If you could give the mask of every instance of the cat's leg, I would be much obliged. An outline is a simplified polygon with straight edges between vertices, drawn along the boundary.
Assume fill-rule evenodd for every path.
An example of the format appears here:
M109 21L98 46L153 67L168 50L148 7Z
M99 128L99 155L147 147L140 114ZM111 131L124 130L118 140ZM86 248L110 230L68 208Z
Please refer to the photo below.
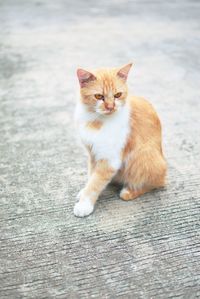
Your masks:
M145 193L149 192L152 189L150 188L146 188L144 187L140 189L136 190L132 189L128 187L124 187L121 191L120 194L120 198L126 201L135 199L136 198Z
M94 208L94 206L101 192L102 192L112 179L114 175L115 175L117 170L111 166L110 165L106 160L99 160L101 161L97 161L94 169L92 174L89 179L85 187L81 192L80 195L79 202L75 204L74 210L74 214L79 217L83 217L88 215L92 213Z
M91 155L91 151L88 151L88 164L87 173L88 179L90 178L94 170L95 166L95 160L92 154ZM78 201L80 199L82 194L84 190L85 189L81 189L78 193L77 196Z
M95 165L95 159L93 153L92 155L92 151L90 146L85 146L86 149L88 154L88 166L87 170L88 178L92 175Z
M147 146L142 150L138 151L131 156L129 156L129 159L123 174L124 181L124 185L128 187L123 188L119 196L124 200L129 200L134 199L143 194L157 188L164 187L165 183L166 169L166 163L160 152L156 151L151 148L149 150Z
M89 153L88 162L88 178L91 176L94 170L95 166L95 160L93 156Z

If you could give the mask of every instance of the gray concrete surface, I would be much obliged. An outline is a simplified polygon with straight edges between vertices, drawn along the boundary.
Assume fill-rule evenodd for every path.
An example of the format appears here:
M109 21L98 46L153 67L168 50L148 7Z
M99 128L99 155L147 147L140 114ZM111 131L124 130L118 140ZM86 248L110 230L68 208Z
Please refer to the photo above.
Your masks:
M200 1L130 1L126 0L94 1L0 0L0 193L0 298L134 298L154 299L163 298L200 298L200 241L199 237L200 125ZM132 202L123 202L117 196L118 187L109 187L98 202L95 213L88 218L80 219L74 217L73 210L76 195L86 180L86 158L76 140L72 119L77 93L77 86L75 71L78 66L86 67L117 66L134 61L134 67L129 79L130 88L134 94L149 98L158 111L163 123L164 147L169 166L168 185L165 190L156 191Z

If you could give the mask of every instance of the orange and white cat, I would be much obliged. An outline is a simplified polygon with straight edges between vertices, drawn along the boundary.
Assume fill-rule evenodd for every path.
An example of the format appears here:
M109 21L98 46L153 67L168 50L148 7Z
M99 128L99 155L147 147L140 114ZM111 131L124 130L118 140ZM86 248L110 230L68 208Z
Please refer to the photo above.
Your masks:
M131 200L155 188L163 187L165 185L166 167L166 162L162 152L161 137L161 126L159 118L151 104L142 98L129 95L126 82L128 74L132 64L129 64L121 68L109 69L102 69L92 72L81 69L77 69L77 73L80 85L80 92L81 96L76 108L75 117L81 139L87 150L89 155L88 180L84 188L79 192L78 197L79 201L75 205L74 210L74 214L79 217L83 217L92 213L96 202L100 194L111 181L115 181L124 184L119 196L124 200Z

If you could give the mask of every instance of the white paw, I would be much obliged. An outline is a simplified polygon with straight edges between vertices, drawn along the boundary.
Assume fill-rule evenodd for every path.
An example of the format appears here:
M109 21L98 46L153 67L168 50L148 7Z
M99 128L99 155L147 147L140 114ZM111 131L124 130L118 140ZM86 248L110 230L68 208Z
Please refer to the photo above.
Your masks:
M84 217L92 213L94 209L94 205L89 198L86 198L82 199L78 202L75 204L74 209L74 215L78 217Z

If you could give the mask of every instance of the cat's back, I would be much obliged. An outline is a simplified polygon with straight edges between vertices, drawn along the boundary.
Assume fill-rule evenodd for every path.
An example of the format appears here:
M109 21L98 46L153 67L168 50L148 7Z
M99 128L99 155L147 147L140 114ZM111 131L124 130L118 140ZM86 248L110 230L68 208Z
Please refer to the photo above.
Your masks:
M147 100L142 97L132 96L130 97L129 98L129 104L131 108L131 112L134 117L136 118L140 118L146 116L150 117L151 119L155 121L159 120L158 116L155 109L151 103Z

